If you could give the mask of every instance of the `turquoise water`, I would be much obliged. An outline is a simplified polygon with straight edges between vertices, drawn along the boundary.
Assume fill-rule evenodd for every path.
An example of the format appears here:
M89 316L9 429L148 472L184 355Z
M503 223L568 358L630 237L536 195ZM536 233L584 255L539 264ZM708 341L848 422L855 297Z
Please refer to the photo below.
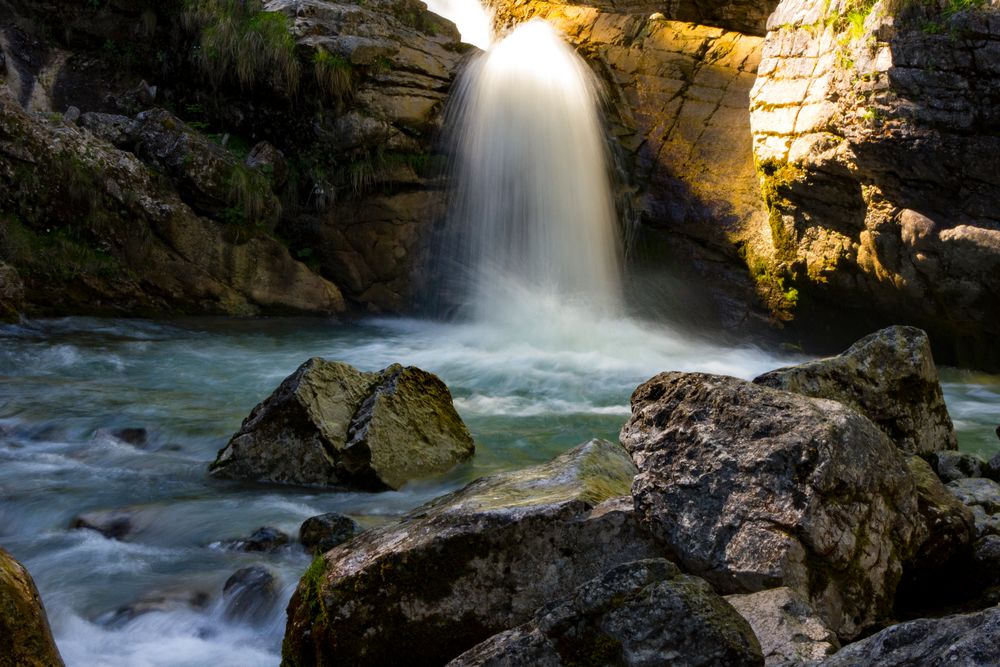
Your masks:
M0 543L26 564L37 580L60 648L68 665L277 665L286 603L309 558L295 547L271 555L230 553L211 546L214 541L248 535L261 525L273 525L294 536L302 519L330 510L349 514L365 525L376 525L481 475L536 463L593 436L614 439L628 415L628 396L640 382L663 370L699 370L748 377L792 361L749 347L724 347L625 319L598 321L567 306L555 314L515 326L446 324L412 320L373 320L349 326L314 320L148 322L75 319L54 320L0 328ZM452 389L457 407L478 441L475 459L441 477L413 483L394 493L366 494L222 482L206 477L206 467L250 409L311 355L342 360L371 371L399 361L438 373ZM946 370L945 388L963 448L989 454L1000 449L992 428L1000 421L1000 378ZM252 627L224 619L220 599L223 582L237 568L258 563L273 569L281 584L280 600L262 626ZM92 532L66 529L80 511L133 507L142 527L128 543L110 540ZM194 591L208 593L209 603L203 610L180 607L141 616L119 628L106 625L108 613L143 596ZM108 432L121 427L145 427L150 441L141 449L116 440Z

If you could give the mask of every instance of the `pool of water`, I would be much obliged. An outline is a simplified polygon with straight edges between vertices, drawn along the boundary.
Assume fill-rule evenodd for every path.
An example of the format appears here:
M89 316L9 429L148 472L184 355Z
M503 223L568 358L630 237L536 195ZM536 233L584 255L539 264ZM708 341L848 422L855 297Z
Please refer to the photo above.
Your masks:
M277 665L286 604L310 557L294 546L269 555L221 551L213 542L247 535L266 524L295 536L303 519L329 510L348 514L366 526L376 525L483 474L531 465L592 437L615 439L627 416L630 391L647 378L663 370L696 370L748 377L798 359L777 357L750 346L723 346L627 319L600 320L563 307L558 314L515 326L452 324L403 319L368 321L349 325L313 320L155 322L81 319L47 320L0 328L0 543L28 566L39 586L61 651L68 665ZM476 457L443 476L410 484L397 492L367 494L234 483L208 479L205 469L250 409L308 357L342 360L369 371L397 362L416 365L442 376L477 441ZM989 456L1000 448L992 429L1000 420L1000 378L945 369L945 390L963 448ZM222 586L232 572L250 564L263 564L275 573L282 591L269 616L253 625L225 619L221 599ZM141 519L141 528L128 542L113 541L91 531L67 529L79 512L131 507ZM208 604L196 609L182 605L112 625L106 621L114 610L146 596L207 593ZM109 435L114 429L144 427L150 435L145 446L131 446Z

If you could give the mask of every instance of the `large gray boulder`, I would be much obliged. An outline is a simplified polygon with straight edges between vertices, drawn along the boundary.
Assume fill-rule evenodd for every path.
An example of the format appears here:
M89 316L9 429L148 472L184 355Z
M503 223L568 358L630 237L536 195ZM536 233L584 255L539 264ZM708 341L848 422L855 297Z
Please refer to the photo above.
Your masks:
M873 423L841 403L783 392L729 377L686 373L662 373L643 384L632 394L632 416L620 436L639 469L632 491L640 523L661 539L688 571L708 579L721 593L747 593L784 585L802 592L840 638L851 638L888 615L904 563L921 531L914 483L901 453Z
M902 449L911 453L928 454L941 450L957 450L957 441L952 422L947 410L927 334L914 327L894 326L876 332L861 339L840 355L766 373L756 378L754 383L818 398L837 400L859 411L878 426Z
M44 609L33 580L27 570L6 551L0 547L0 667L61 667L63 662L55 645Z
M661 665L707 666L724 665L733 667L765 664L759 644L749 624L702 579L682 574L676 565L662 559L651 559L621 565L579 587L569 598L544 607L528 623L494 636L448 663L448 667L515 667L591 665L654 666Z
M725 598L750 624L761 646L767 667L814 664L835 653L841 647L837 637L817 614L802 594L787 587L781 587L750 594L730 595Z
M445 471L474 454L474 441L456 411L448 387L436 376L419 369L395 364L375 374L362 372L346 364L314 358L304 363L266 399L255 407L209 469L217 477L295 484L347 486L373 490L401 487L408 480Z
M660 549L638 528L628 493L636 467L618 444L595 440L568 451L546 464L480 479L458 491L420 507L392 525L370 530L318 557L302 579L290 603L284 645L285 664L338 664L369 665L392 664L404 655L408 665L440 665L494 635L527 622L541 605L569 596L576 587L622 563L660 556Z
M829 659L822 663L822 667L867 667L873 665L881 667L942 667L947 666L976 667L995 667L998 663L998 647L1000 643L1000 606L979 612L934 619L920 619L892 626L872 636L846 647Z

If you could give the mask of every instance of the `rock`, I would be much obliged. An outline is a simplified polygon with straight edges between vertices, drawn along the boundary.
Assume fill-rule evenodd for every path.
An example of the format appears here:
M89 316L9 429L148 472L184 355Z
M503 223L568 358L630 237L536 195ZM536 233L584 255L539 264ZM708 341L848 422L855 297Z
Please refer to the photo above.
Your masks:
M822 667L857 667L871 665L882 667L901 667L915 665L922 667L944 667L950 665L961 665L965 667L994 667L997 663L997 647L1000 643L1000 606L976 613L957 615L934 619L920 619L892 626L872 636L847 646L832 657L821 663Z
M1000 481L1000 452L998 454L992 457L986 465L985 472L985 476L986 476L996 481ZM998 437L1000 437L1000 427L997 428Z
M307 550L322 553L327 551L350 539L361 532L361 528L352 518L336 513L327 513L308 518L302 523L299 533L299 541Z
M787 587L782 587L744 595L730 595L725 598L750 624L761 646L766 666L813 664L835 653L841 647L837 637L818 616L802 594Z
M760 647L748 623L718 596L704 580L680 573L676 565L660 558L623 564L580 586L568 599L553 603L538 611L528 623L491 637L448 663L449 667L536 665L635 665L676 664L679 657L684 665L764 665Z
M933 454L927 458L940 479L945 482L950 482L958 479L983 477L987 463L974 454L954 451L941 451Z
M218 543L219 547L228 550L244 552L272 552L289 542L289 536L276 528L264 526L258 529L247 538L228 540Z
M974 577L980 588L1000 586L1000 535L992 534L983 537L976 542L973 549L973 559Z
M101 616L96 620L99 624L112 629L120 629L140 616L150 613L168 612L180 609L188 609L203 610L207 607L210 600L209 594L203 591L168 591L147 596L130 604L120 607L109 613Z
M72 125L76 124L80 118L81 114L80 109L74 106L69 106L63 114L63 118L62 119L64 123Z
M921 524L913 539L914 546L911 557L904 563L904 574L897 591L896 609L926 610L933 607L935 602L962 596L960 592L965 588L960 581L967 566L976 532L974 514L945 487L927 462L913 454L906 459L915 483Z
M88 112L81 115L79 124L97 137L119 148L125 148L131 146L135 139L138 125L133 119L127 116L96 112Z
M273 230L281 211L281 207L268 179L242 165L237 157L195 130L162 108L141 112L136 117L134 153L145 162L169 176L176 184L181 198L196 211L217 218L232 215L242 216L243 222L251 226L259 225Z
M17 319L19 313L24 305L24 286L16 269L0 260L0 321Z
M0 548L0 665L15 667L61 667L63 663L54 642L42 602L33 580L27 570L6 551Z
M867 419L838 402L801 396L728 377L691 373L663 373L642 384L632 395L632 416L620 436L639 469L632 491L639 522L663 542L686 570L705 578L724 594L747 593L785 585L804 594L822 619L843 639L851 638L888 615L904 563L921 531L914 482L898 449Z
M976 534L977 538L992 534L1000 535L1000 483L987 478L972 478L970 479L959 479L948 483L946 488L966 506L970 508L974 517Z
M87 529L95 531L110 539L123 541L137 530L135 513L127 510L99 510L84 513L79 515L70 522L70 529Z
M574 588L622 563L661 556L659 548L637 527L628 491L635 469L626 452L616 444L595 440L568 451L547 464L487 477L414 510L395 524L368 530L317 559L303 578L290 603L283 658L291 664L387 664L404 654L410 664L442 664L495 634L527 622L542 604L567 597Z
M769 224L761 230L748 258L757 271L783 277L784 287L796 290L795 327L805 336L845 339L863 330L901 321L928 330L939 362L1000 369L1000 317L1000 235L994 212L1000 208L1000 181L994 159L1000 147L1000 111L988 101L1000 94L1000 72L993 64L1000 39L1000 7L986 1L956 12L937 4L919 5L878 2L860 6L823 0L783 0L769 20L757 80L751 92L750 112L754 155L759 166L761 190L769 208Z
M924 455L943 450L957 450L957 439L946 405L926 333L913 327L894 326L878 331L860 340L840 355L766 373L753 380L757 384L814 397L839 401L855 409L875 423L904 451Z
M282 382L272 395L255 407L209 469L218 477L298 484L340 485L373 490L401 487L408 479L443 472L474 453L473 439L454 408L449 390L439 378L418 368L393 365L377 373L365 373L345 364L313 357Z
M283 187L287 181L288 175L288 166L284 154L273 145L265 141L261 141L254 145L250 151L245 161L246 166L251 169L255 169L269 176L275 188L279 189Z
M148 443L148 430L142 427L129 427L125 428L117 429L111 431L111 435L118 440L137 447L145 447Z
M229 620L258 624L266 620L273 610L278 598L278 590L275 577L271 571L261 566L250 566L237 571L224 583L223 596L225 604L224 614Z

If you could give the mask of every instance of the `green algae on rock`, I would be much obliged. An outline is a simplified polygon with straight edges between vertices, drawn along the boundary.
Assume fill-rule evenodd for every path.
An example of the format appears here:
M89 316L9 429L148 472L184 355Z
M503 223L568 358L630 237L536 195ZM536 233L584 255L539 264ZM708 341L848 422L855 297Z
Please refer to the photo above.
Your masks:
M631 498L619 496L628 491L635 469L621 446L596 440L580 445L542 466L487 477L414 510L395 524L367 531L318 558L303 578L291 602L283 652L285 665L345 664L386 664L401 655L412 665L440 665L491 636L525 622L546 602L563 598L577 586L624 562L660 556L659 549L635 524Z
M210 467L213 476L292 484L328 485L377 490L400 487L409 479L444 472L473 454L474 446L471 435L454 408L449 390L437 376L413 367L391 366L377 373L365 373L346 364L315 358L306 361L266 399L256 406Z

